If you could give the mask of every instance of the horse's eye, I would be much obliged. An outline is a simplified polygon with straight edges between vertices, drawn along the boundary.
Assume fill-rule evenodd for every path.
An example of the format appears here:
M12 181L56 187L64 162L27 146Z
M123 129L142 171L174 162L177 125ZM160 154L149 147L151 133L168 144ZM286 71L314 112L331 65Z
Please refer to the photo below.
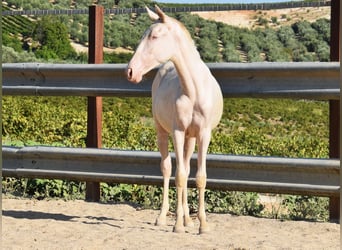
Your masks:
M151 37L151 40L156 40L158 37L155 35L151 35L150 39Z

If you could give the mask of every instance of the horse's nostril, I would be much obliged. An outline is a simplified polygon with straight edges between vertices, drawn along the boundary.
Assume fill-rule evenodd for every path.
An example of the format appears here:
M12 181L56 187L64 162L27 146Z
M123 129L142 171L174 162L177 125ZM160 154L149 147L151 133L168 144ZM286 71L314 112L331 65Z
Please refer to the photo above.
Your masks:
M132 68L128 68L127 71L127 75L128 79L131 79L132 78L133 72Z

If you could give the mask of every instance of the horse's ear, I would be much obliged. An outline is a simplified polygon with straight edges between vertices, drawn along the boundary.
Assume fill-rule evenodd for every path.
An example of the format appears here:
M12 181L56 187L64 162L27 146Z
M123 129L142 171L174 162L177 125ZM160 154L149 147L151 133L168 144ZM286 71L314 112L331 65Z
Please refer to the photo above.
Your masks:
M165 22L167 16L166 15L157 5L155 5L155 9L156 13L151 10L146 6L145 7L149 16L152 21L156 21L160 20L161 22Z
M147 13L152 21L156 21L159 20L159 16L148 8L146 5L145 7L147 11Z
M155 6L155 10L157 14L159 17L160 21L164 23L166 19L166 15L156 4Z

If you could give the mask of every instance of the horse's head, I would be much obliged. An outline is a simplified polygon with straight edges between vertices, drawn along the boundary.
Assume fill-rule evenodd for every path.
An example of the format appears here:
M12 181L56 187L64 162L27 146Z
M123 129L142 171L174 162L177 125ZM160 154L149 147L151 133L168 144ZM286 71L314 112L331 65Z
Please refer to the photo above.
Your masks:
M128 80L134 83L139 83L142 79L143 75L161 64L166 62L172 58L176 50L177 45L177 41L173 31L175 27L177 21L170 17L165 14L160 8L156 6L156 13L146 8L149 16L154 22L145 32L137 48L133 57L129 63L126 71Z

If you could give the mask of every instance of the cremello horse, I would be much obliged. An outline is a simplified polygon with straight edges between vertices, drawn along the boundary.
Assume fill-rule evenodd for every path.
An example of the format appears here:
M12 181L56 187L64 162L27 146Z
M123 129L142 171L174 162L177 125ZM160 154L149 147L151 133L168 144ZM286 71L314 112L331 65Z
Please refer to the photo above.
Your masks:
M164 179L163 200L160 214L156 221L157 226L166 224L166 216L169 209L168 195L171 172L171 159L168 150L168 135L172 134L177 164L175 180L177 196L176 221L173 232L185 232L184 226L189 226L193 224L189 214L187 199L187 181L190 171L190 160L194 150L196 141L198 146L198 166L196 176L196 184L199 191L199 200L198 217L200 221L199 234L209 230L206 220L204 197L206 182L206 156L211 136L211 130L218 125L221 118L223 107L223 100L221 91L217 82L206 65L201 59L188 31L180 22L168 16L156 6L155 13L147 8L147 12L154 23L147 30L141 39L140 43L127 67L127 77L130 82L139 83L142 79L143 75L152 69L162 64L153 82L152 89L152 108L158 139L157 143L161 154L161 169Z

